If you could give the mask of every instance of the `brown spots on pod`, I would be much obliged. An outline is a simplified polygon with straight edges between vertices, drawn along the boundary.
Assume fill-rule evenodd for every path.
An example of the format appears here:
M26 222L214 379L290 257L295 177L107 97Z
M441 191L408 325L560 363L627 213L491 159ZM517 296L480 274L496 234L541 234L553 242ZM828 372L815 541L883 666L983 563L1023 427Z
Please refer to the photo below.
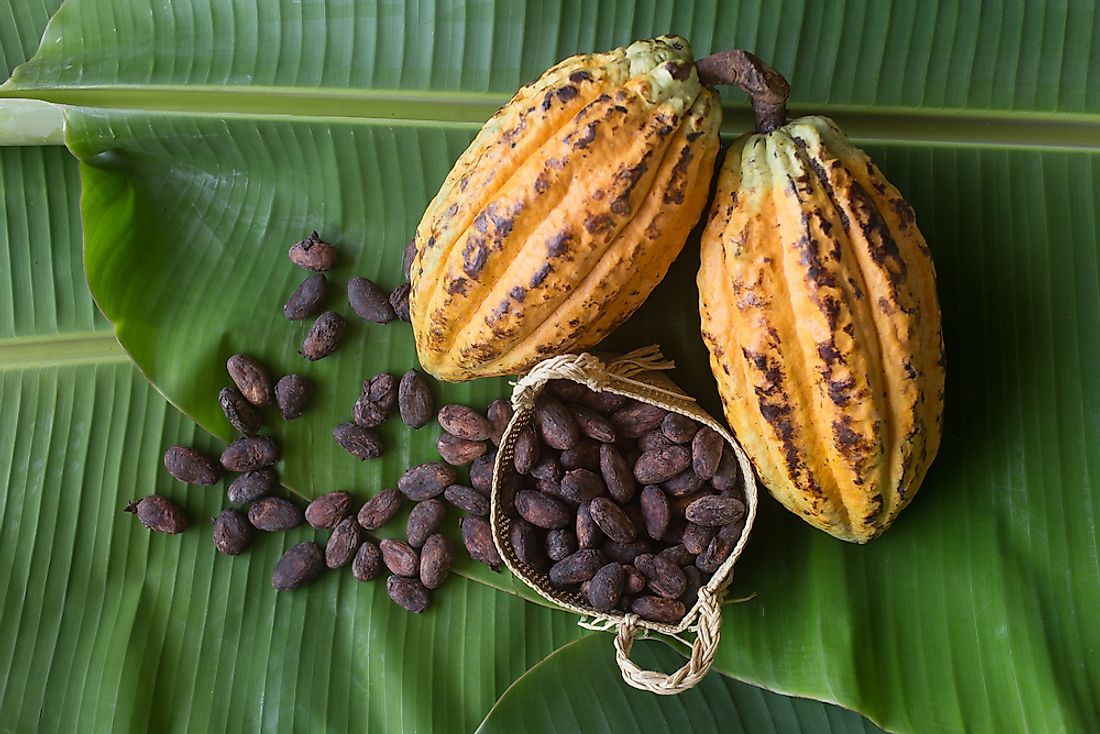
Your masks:
M686 146L682 149L678 159L671 172L669 182L663 198L664 203L678 205L683 204L688 171L691 162L694 157L694 152L692 146Z
M464 278L458 277L450 280L447 284L446 290L449 295L464 295L468 292L469 282Z
M593 121L586 126L582 135L576 138L572 143L572 147L579 150L587 148L595 139L599 121Z
M899 220L899 228L904 232L907 228L915 223L915 213L911 205L905 199L898 198L891 201L891 204Z
M568 78L571 83L578 84L592 80L590 75L587 71L581 70L580 71L576 71L570 74Z
M569 244L573 238L572 234L566 230L561 230L552 237L546 240L547 254L549 258L557 257L562 255L568 250Z
M610 214L602 213L597 214L591 214L587 216L584 222L584 226L586 231L591 234L599 234L608 232L614 228L614 219Z
M549 188L549 183L547 179L548 171L543 171L537 176L533 186L537 195L543 195Z
M489 254L488 243L486 239L482 237L469 236L467 240L466 244L463 250L463 271L471 278L475 279L479 276L485 265Z
M541 108L544 112L549 110L555 97L563 103L569 102L578 96L578 91L576 87L571 85L567 85L554 90L549 90L544 97Z
M511 288L509 292L509 296L515 301L521 303L524 299L526 295L526 290L521 286L516 286Z
M449 219L454 217L457 212L459 203L455 202L448 208L445 214L445 218Z
M544 263L532 277L529 283L529 289L536 289L542 284L552 271L552 266L548 263Z

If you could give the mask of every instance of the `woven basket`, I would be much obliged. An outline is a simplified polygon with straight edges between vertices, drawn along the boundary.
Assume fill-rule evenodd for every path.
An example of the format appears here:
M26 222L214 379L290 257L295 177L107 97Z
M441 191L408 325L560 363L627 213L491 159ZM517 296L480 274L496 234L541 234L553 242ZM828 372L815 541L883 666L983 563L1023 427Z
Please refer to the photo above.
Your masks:
M592 629L608 630L618 628L615 640L616 658L625 681L634 687L666 695L677 694L694 686L709 670L718 644L723 594L732 579L732 570L749 537L757 509L757 492L753 474L746 455L724 427L659 371L674 368L672 361L665 361L655 345L605 362L592 354L562 355L541 362L515 384L511 402L516 411L502 438L494 470L491 509L492 532L497 549L511 572L550 602L594 621L582 620L581 624ZM521 562L510 547L509 534L512 522L503 509L500 487L514 472L513 460L515 443L522 429L533 419L535 401L548 380L569 379L596 391L608 391L680 413L718 432L735 452L743 483L746 514L743 533L732 553L699 591L697 602L676 625L652 622L632 613L595 611L579 593L561 591L552 587L545 574ZM688 664L670 675L642 670L628 658L639 628L674 635L690 629L696 634Z

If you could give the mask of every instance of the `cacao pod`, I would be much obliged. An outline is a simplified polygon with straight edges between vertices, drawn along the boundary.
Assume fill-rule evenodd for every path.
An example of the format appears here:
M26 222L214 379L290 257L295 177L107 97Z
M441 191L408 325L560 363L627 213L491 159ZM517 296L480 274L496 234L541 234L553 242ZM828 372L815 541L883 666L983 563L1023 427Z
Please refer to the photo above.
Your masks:
M864 152L853 146L831 119L813 116L798 119L768 132L740 137L726 154L704 237L698 278L702 331L729 422L764 483L779 501L810 524L844 540L863 543L882 533L914 496L938 448L941 437L944 377L943 345L933 263L912 209Z
M704 208L718 148L721 112L716 93L700 84L688 42L679 37L665 36L608 52L575 56L563 61L523 88L489 120L447 177L416 230L411 275L410 309L419 362L437 378L455 381L523 372L545 357L592 347L635 311L665 275Z

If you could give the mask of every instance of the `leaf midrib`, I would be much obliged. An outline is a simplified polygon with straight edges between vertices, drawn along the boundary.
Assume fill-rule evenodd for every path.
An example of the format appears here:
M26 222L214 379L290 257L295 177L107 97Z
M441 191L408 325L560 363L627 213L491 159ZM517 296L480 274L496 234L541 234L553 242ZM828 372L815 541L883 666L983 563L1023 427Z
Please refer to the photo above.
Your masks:
M373 122L477 128L509 99L505 94L420 90L312 88L262 86L118 85L21 89L9 81L0 87L0 99L33 99L68 106L237 117L281 117L312 121L354 119ZM828 105L810 108L795 104L791 114L822 114L833 118L854 140L888 144L915 144L975 147L1056 149L1100 152L1100 115L1090 114L996 110ZM723 132L732 136L751 129L752 119L749 107L728 91L724 111Z

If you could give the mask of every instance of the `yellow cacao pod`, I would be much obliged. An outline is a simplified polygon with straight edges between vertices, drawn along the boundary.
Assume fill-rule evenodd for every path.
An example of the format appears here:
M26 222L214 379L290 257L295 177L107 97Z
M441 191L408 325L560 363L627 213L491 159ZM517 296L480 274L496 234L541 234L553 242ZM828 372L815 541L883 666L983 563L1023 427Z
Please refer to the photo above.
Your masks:
M803 117L768 133L743 135L728 151L719 175L718 188L703 239L698 279L702 330L729 421L767 488L782 504L814 526L844 540L863 543L882 533L914 496L938 448L941 437L944 377L943 346L933 263L910 206L870 160L826 117Z
M634 312L664 276L704 209L718 148L721 110L715 93L700 84L687 41L667 35L611 51L568 58L522 89L489 120L447 177L416 230L411 271L410 312L420 364L436 378L454 381L523 372L549 355L589 349Z

